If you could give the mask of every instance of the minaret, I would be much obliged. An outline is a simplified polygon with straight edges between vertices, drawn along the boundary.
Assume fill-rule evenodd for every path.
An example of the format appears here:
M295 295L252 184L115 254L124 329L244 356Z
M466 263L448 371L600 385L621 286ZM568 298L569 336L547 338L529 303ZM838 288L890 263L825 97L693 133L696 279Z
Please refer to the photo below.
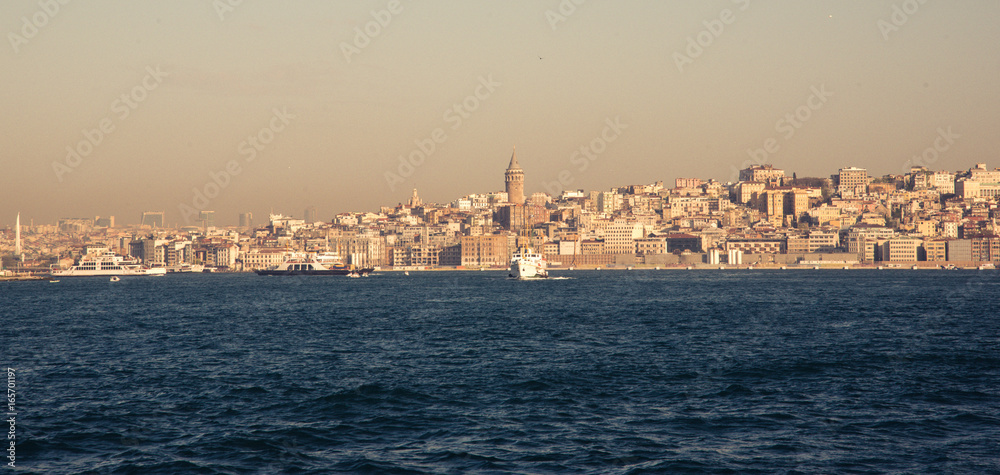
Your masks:
M21 260L22 256L20 232L20 213L18 213L16 218L15 235L15 250L14 254L15 258Z
M525 204L524 189L524 173L517 161L515 148L512 154L509 166L505 173L506 191L508 195L508 202L521 205Z

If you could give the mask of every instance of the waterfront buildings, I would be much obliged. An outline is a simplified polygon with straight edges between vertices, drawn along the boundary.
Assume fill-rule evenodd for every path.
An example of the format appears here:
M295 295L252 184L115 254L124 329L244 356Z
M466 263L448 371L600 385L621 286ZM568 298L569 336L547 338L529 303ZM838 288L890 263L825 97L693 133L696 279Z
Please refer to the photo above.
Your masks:
M507 235L481 235L479 236L465 236L461 238L461 266L476 268L481 267L506 267L510 261L512 240Z
M1000 182L1000 171L978 164L966 170L937 171L918 166L903 174L871 177L865 169L846 166L831 178L789 178L772 165L751 166L739 173L746 181L725 184L711 179L677 178L674 188L664 188L662 182L626 185L604 190L567 190L554 197L540 192L525 194L525 172L514 151L503 176L503 190L484 190L443 203L426 203L414 189L407 202L373 212L344 212L320 222L313 206L306 209L304 220L271 213L267 224L254 225L251 212L239 214L239 229L208 226L214 215L203 214L204 225L172 230L163 226L163 212L145 212L138 226L117 226L106 218L62 218L56 225L18 226L4 233L0 251L5 256L22 253L28 265L71 264L86 244L102 244L115 252L140 258L146 265L167 267L198 264L229 270L252 270L278 265L292 252L325 252L337 255L344 263L367 267L423 268L428 267L507 268L512 250L526 244L544 253L553 267L708 265L735 255L743 265L809 265L838 263L976 266L986 262L1000 263L1000 196L986 190Z

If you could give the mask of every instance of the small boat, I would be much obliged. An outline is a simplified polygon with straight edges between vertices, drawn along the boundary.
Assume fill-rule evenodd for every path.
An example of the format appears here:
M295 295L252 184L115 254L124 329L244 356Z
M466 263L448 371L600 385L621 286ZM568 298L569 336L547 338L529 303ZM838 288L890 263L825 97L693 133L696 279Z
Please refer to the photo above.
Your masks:
M111 276L110 278L110 282L119 282L120 280L121 279L117 276Z
M356 272L352 272L348 274L347 273L347 277L352 278L360 278L361 276L362 275Z
M404 275L407 276L409 276L410 275L408 271L404 271Z
M61 281L57 279L56 279L52 280L49 280L50 283L57 283Z

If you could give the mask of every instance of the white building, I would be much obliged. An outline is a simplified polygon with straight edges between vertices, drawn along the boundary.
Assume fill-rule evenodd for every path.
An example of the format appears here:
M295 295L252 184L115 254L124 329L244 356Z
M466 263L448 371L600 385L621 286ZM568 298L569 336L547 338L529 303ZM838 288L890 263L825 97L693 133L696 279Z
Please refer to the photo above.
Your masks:
M848 167L839 169L838 178L838 186L837 191L843 197L851 197L863 195L867 192L867 186L870 180L866 169L853 167Z
M214 259L214 266L224 268L233 268L235 266L239 252L239 248L236 246L231 244L216 247L213 249Z
M265 269L282 264L291 253L289 249L254 249L243 254L243 265L245 270Z
M912 262L917 260L917 251L922 241L915 239L899 237L891 239L884 242L881 247L883 261L894 262Z
M605 252L611 254L635 254L636 250L636 245L635 240L643 237L644 228L641 224L629 221L615 221L605 228L604 234L605 242Z

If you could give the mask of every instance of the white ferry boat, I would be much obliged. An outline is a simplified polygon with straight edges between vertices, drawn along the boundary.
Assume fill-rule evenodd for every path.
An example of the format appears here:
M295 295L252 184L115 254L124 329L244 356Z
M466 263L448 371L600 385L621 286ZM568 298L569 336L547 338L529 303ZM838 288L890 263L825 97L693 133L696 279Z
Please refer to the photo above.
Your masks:
M273 276L304 275L346 275L350 277L367 276L373 272L374 268L358 268L340 263L336 256L328 253L321 253L317 254L295 254L286 259L281 265L271 268L254 270L258 275Z
M520 248L512 257L510 267L510 272L509 277L522 280L529 279L548 278L547 262L543 255L539 253L535 253L531 248Z
M166 268L149 268L141 265L137 259L119 256L110 251L105 251L101 253L88 254L80 258L79 262L68 269L62 269L55 265L50 267L52 277L113 276L143 276L162 275L166 274Z
M209 272L206 267L200 264L188 264L183 264L165 267L166 273L196 273Z

